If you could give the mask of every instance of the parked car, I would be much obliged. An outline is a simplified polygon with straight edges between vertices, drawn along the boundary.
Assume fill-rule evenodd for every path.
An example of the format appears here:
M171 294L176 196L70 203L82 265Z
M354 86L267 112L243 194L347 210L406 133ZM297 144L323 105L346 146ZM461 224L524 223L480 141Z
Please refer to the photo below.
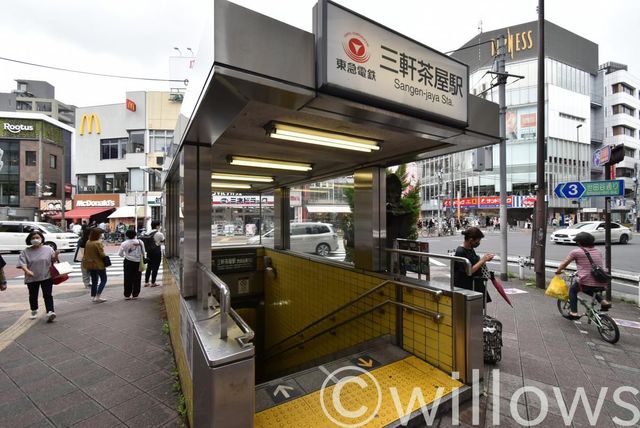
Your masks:
M25 240L29 233L34 230L41 231L45 238L45 244L61 251L75 251L79 237L74 233L65 231L58 227L52 224L44 222L18 221L0 221L0 250L5 251L18 252L27 247Z
M329 255L329 253L338 249L338 237L331 224L303 222L304 223L290 223L290 236L291 250L306 253L314 253L323 256ZM260 236L254 236L248 239L248 243L253 245L262 243L262 245L273 247L274 241L274 231L273 229Z
M575 243L575 236L581 232L586 232L591 234L594 238L596 243L605 243L605 221L588 221L586 222L580 222L567 228L560 229L552 233L551 237L551 241L560 244L564 243L571 244ZM611 239L612 243L627 244L632 238L632 233L630 229L617 223L611 222Z

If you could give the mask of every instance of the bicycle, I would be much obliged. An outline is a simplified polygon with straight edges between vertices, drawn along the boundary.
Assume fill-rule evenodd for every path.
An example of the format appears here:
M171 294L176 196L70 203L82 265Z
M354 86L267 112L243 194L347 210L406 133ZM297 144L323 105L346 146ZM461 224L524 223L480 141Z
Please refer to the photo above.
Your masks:
M596 296L601 295L602 291L596 291L589 302L585 298L581 298L578 294L578 300L586 310L582 315L579 315L580 319L586 315L588 324L595 324L602 339L609 343L614 344L619 341L620 335L619 328L614 320L608 315L600 313L601 312L595 308L598 303ZM557 308L563 317L569 318L570 308L569 300L557 300ZM569 282L569 288L573 285L576 280L576 273L567 275Z

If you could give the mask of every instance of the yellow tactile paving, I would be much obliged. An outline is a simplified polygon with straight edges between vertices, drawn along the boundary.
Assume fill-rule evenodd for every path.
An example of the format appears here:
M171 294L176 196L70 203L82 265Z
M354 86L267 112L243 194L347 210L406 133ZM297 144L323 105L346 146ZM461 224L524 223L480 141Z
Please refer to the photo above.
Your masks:
M426 404L434 402L438 386L444 388L443 395L447 395L454 389L461 387L461 383L451 378L443 372L413 356L411 356L396 362L380 367L369 372L380 386L379 391L374 385L372 380L364 373L356 377L367 383L362 386L353 381L344 383L342 389L338 391L339 403L346 411L355 413L351 419L336 411L332 398L337 385L332 385L326 388L323 395L318 391L270 408L256 414L254 421L256 427L334 427L340 424L346 426L383 427L399 419L396 401L402 404L403 413L407 410L414 388L420 388ZM420 406L419 400L415 400L410 412L417 410ZM321 396L327 411L335 420L331 420L324 411L321 402ZM381 400L379 410L374 413L379 399ZM394 401L392 390L396 392ZM363 414L357 414L361 409ZM359 425L369 419L364 425Z

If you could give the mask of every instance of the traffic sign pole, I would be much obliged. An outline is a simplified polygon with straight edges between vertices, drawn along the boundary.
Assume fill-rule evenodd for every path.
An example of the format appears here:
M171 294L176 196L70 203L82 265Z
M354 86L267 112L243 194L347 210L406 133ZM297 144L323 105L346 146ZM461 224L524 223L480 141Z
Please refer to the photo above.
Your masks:
M611 197L607 196L605 199L605 208L604 206L605 214L605 262L607 271L611 274L611 218L610 205ZM604 168L605 168L605 180L611 180L611 166L607 164ZM609 279L607 288L606 293L606 298L611 304L611 279Z

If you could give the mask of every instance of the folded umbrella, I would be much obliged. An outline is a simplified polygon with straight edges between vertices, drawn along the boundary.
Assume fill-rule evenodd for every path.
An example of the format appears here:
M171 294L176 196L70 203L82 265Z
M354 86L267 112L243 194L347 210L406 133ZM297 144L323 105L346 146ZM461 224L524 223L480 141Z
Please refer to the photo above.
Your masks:
M495 276L493 272L491 272L490 277L491 282L498 292L509 305L513 307L513 306L508 296L505 291L503 286Z

